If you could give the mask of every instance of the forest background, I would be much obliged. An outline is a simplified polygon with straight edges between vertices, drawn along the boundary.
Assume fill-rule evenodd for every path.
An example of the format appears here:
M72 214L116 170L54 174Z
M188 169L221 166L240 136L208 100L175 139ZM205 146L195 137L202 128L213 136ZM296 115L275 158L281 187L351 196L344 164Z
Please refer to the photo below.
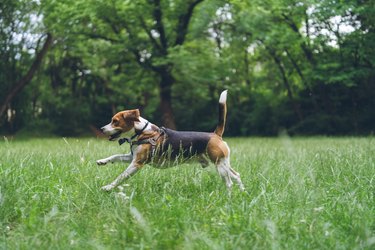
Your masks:
M125 109L140 108L142 116L156 124L183 130L213 131L216 125L218 96L223 89L229 89L227 135L235 136L256 135L274 135L286 130L289 134L362 135L373 134L375 126L375 2L363 0L254 0L250 1L190 0L141 0L137 1L115 0L1 0L0 8L0 133L5 135L21 133L40 135L76 136L90 134L108 122L113 113Z

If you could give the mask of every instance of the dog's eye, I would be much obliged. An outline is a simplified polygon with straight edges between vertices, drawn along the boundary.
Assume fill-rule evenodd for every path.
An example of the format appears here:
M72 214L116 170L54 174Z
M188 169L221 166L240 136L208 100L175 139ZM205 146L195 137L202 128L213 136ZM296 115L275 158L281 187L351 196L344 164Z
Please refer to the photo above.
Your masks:
M111 123L113 123L113 125L118 125L118 120L115 120Z

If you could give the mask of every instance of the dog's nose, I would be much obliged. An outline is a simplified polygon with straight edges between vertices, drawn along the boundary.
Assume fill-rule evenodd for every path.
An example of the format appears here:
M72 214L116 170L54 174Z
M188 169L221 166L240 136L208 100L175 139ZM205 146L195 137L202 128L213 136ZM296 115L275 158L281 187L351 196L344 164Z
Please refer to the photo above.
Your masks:
M99 129L103 132L104 132L104 126Z

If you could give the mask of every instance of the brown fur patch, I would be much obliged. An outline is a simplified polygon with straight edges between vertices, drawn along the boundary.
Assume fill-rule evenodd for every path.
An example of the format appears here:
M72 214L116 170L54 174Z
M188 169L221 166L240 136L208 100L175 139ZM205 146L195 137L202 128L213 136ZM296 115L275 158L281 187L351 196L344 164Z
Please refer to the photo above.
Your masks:
M220 158L221 159L227 157L229 154L229 149L225 142L222 139L222 138L215 134L213 134L208 143L207 148L207 153L211 161L215 163L216 164Z
M144 167L142 166L150 161L151 154L151 151L152 149L150 144L142 144L144 145L139 145L140 148L139 148L134 162L137 168L139 168Z
M217 127L214 132L216 134L221 137L222 137L223 134L225 129L226 119L227 110L226 103L219 103L219 118Z
M134 123L135 121L139 121L139 118L140 114L138 109L133 109L135 110L128 110L119 112L112 117L111 125L114 129L119 130L121 130L123 132L127 132L133 128L134 127Z

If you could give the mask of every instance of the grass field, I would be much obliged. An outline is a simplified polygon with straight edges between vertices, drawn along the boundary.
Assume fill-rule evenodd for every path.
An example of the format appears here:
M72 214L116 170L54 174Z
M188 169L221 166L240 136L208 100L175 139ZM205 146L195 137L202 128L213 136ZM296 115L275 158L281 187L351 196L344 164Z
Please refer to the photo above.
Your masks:
M375 249L375 138L281 138L254 138L228 139L232 154L232 167L240 172L247 192L243 193L234 185L230 196L213 166L203 169L197 164L184 165L164 170L160 170L147 166L119 189L109 193L101 191L100 187L110 182L126 167L121 163L97 167L95 160L128 150L128 146L119 147L116 143L94 139L57 139L1 140L0 145L0 249Z

